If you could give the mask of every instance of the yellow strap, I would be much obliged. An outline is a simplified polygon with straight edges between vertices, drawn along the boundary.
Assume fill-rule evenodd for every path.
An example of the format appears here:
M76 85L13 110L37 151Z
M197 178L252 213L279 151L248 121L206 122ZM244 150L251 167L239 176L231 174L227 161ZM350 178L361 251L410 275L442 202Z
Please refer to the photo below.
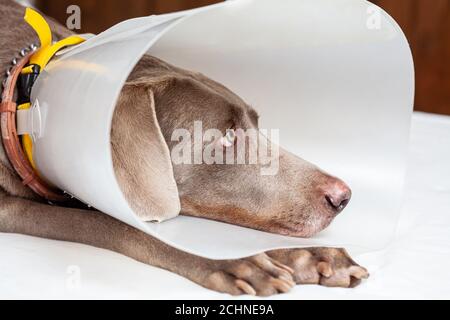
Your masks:
M26 67L22 70L22 74L33 73L33 65L38 65L41 72L57 52L65 47L79 44L85 41L85 39L75 35L62 40L54 44L52 42L52 35L50 27L44 18L36 11L30 8L27 8L25 13L24 20L32 27L39 37L40 47L33 55L30 59L30 66ZM23 148L34 170L37 171L33 156L33 145L31 135L22 135L22 142ZM18 106L18 110L30 109L31 104L29 103Z
M35 64L40 66L42 71L48 63L55 54L60 50L65 47L74 45L79 44L85 41L82 37L76 36L78 35L71 36L52 45L52 35L51 30L48 24L44 18L36 11L27 7L24 18L27 23L34 29L38 36L40 41L40 47L30 59L30 64Z
M44 18L36 11L30 8L27 8L25 13L24 20L37 32L40 42L42 48L48 47L52 45L52 35L51 30L48 24Z

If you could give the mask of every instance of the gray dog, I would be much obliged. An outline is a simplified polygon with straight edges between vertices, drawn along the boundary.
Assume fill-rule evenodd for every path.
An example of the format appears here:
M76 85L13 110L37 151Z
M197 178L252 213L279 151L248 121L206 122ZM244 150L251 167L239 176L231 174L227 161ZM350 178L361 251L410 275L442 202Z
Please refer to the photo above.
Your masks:
M316 167L285 151L280 150L279 173L274 176L263 176L259 174L260 165L172 165L169 152L175 143L171 139L172 132L179 127L193 130L193 121L202 121L205 128L217 128L225 132L229 128L258 129L258 115L252 108L222 85L198 73L182 70L150 56L145 56L136 67L122 91L113 120L112 139L114 165L121 188L138 215L145 220L148 207L153 212L158 210L218 220L269 232L299 237L310 237L327 227L336 215L342 211L350 199L351 192L343 182L322 172ZM343 249L319 248L272 251L245 259L214 261L188 254L173 248L135 229L100 212L52 206L46 204L23 185L11 167L0 144L0 232L25 234L38 237L81 243L118 252L147 264L163 268L181 275L207 288L234 295L247 294L265 296L287 292L296 284L319 284L324 286L353 287L369 274L355 263ZM38 41L33 31L23 21L24 8L9 0L0 0L1 27L0 68L6 71L13 56L22 48ZM70 31L48 19L56 36L60 38L70 35Z

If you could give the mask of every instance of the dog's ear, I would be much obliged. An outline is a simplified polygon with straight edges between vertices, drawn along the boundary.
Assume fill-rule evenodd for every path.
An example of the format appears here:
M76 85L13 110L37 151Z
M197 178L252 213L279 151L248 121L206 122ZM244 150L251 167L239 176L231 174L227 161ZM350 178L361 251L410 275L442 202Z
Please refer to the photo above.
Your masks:
M163 221L179 215L180 209L180 203L177 186L174 178L170 152L162 134L155 111L155 103L153 91L146 84L134 83L127 83L123 89L116 108L113 120L111 135L114 168L122 191L134 212L144 221Z

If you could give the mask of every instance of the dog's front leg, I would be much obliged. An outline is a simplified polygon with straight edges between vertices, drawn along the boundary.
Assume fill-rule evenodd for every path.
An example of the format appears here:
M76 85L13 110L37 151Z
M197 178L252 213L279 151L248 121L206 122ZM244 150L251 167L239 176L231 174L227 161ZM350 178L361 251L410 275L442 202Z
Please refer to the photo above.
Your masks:
M356 263L348 254L345 249L337 248L307 248L303 249L292 249L269 251L268 255L274 259L290 267L294 270L294 279L297 284L318 284L329 287L337 287L350 288L359 285L362 279L366 279L369 275L367 270Z
M150 236L104 214L98 212L64 208L52 206L0 194L0 232L22 234L51 239L81 243L118 252L141 262L168 270L183 276L209 289L234 295L249 294L265 296L289 291L295 284L291 275L292 270L263 254L247 259L235 260L215 261L191 255L173 248Z

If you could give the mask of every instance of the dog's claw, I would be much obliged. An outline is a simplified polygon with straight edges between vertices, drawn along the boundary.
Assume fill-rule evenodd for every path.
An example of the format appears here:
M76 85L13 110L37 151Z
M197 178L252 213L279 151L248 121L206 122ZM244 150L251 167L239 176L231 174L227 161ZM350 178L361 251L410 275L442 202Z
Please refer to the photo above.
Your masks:
M255 296L256 296L256 291L246 282L242 280L238 279L235 281L236 286L243 292L248 295Z
M333 271L332 267L329 263L325 262L319 262L317 265L317 270L319 273L321 275L326 278L328 278L332 276L333 275Z
M355 265L355 266L350 267L349 271L350 275L358 279L368 279L370 275L369 275L368 271L364 267L358 266Z
M287 271L288 272L292 275L294 274L294 270L288 266L285 265L273 259L271 259L271 262L276 266ZM291 279L292 279L292 277L288 277Z
M280 292L282 293L286 293L290 291L293 286L296 284L291 281L288 281L280 279L271 279L270 281L273 286Z

